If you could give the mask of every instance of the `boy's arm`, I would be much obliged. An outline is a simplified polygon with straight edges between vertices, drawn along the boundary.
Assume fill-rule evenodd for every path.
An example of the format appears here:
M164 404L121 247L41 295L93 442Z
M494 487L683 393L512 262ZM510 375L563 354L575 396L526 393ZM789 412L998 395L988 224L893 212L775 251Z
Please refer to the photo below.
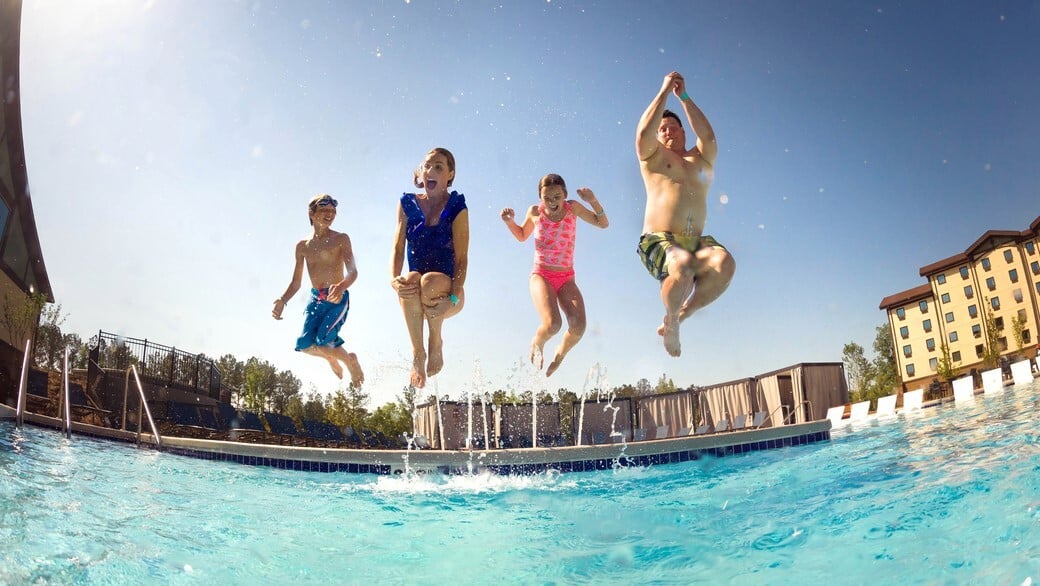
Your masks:
M305 241L301 241L296 245L295 254L295 264L290 284L282 295L274 301L274 307L271 315L276 319L280 320L284 308L287 301L292 298L299 289L302 281L302 276L305 264L304 261Z
M641 117L637 128L636 147L637 158L641 161L645 161L655 154L660 147L660 143L657 139L657 130L660 125L669 91L674 89L676 84L675 77L680 74L673 72L664 77L664 83Z
M687 93L684 80L680 79L676 85L676 91L680 97L680 101L692 129L697 137L696 149L701 157L709 166L713 166L717 157L718 149L714 130L704 114ZM686 95L685 100L680 96Z
M357 271L351 243L349 236L341 233L339 236L340 255L344 266L344 278L337 283L332 284L329 289L329 299L334 303L338 303L343 295L356 280L358 275Z

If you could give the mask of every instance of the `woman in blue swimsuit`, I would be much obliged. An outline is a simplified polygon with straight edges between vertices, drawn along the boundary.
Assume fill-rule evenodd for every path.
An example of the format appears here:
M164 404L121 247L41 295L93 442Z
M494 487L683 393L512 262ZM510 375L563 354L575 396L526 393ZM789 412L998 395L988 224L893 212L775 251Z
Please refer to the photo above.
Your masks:
M443 320L459 313L464 305L464 286L468 264L469 220L464 195L448 190L455 178L455 159L451 152L443 148L435 148L426 155L422 164L413 174L413 183L423 193L405 193L400 199L392 265L392 286L398 293L413 350L413 364L410 381L411 385L418 388L424 387L427 377L436 375L443 368L442 331ZM428 325L428 342L424 345L424 323ZM405 256L408 261L408 271L402 274Z

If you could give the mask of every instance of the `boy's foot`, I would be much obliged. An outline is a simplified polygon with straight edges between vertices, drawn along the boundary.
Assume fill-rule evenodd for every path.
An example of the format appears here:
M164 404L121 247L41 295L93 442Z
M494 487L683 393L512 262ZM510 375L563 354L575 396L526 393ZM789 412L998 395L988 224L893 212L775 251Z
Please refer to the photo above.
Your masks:
M337 377L337 378L342 379L343 377L343 370L339 363L339 361L333 358L326 358L331 368Z
M351 375L351 383L356 387L360 387L364 382L364 375L359 362L355 353L348 353L347 358L344 363Z
M664 345L667 352L672 356L676 357L680 356L681 350L681 346L679 336L679 322L678 318L670 317L666 315L658 329L658 334L664 338Z
M558 368L562 362L564 356L557 353L552 361L546 370L546 377L551 376Z
M533 365L539 370L541 370L543 366L543 350L541 346L536 344L537 343L532 343L531 349L530 360Z
M426 370L427 376L434 376L440 372L443 367L442 341L440 340L436 341L436 343L431 339L429 343L429 357L427 363Z
M424 388L427 376L425 366L426 358L425 354L416 354L413 358L413 365L410 379L410 383L413 387L420 388Z

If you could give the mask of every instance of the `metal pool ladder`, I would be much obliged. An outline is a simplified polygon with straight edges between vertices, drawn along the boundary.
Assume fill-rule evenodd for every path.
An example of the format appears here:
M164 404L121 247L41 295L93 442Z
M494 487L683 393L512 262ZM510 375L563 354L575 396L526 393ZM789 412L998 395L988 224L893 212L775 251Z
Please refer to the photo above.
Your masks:
M155 424L139 378L136 366L132 365L126 371L124 392L124 396L122 418L122 429L126 432L126 425L127 407L131 372L133 373L140 399L141 404L146 414L153 434L156 439L158 450L162 451L162 438ZM136 417L137 421L137 442L140 446L141 436L141 418L139 412Z

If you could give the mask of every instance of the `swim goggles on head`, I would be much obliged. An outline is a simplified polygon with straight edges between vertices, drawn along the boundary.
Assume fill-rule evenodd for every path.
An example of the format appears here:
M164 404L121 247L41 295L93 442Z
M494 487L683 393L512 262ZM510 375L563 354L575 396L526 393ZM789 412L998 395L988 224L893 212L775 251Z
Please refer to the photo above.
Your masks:
M326 207L330 206L334 208L338 207L338 202L333 197L327 196L318 200L311 206L315 208L320 207Z

